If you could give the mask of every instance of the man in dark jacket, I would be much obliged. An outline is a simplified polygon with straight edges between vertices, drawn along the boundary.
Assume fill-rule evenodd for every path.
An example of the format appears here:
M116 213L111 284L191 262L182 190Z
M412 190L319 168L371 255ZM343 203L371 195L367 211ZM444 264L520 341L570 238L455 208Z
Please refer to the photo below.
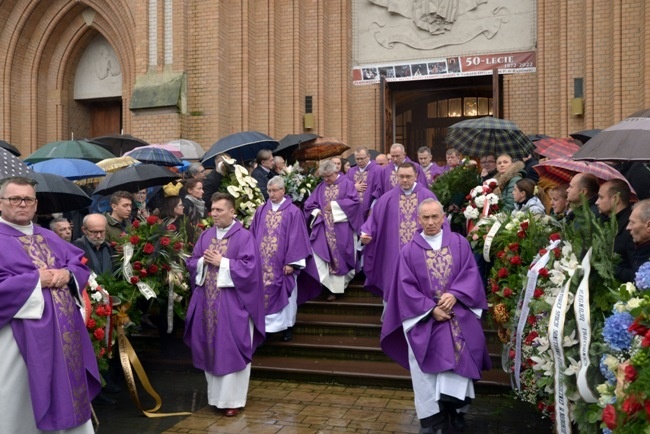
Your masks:
M258 188L260 189L265 200L268 200L267 184L270 179L278 174L273 170L274 166L274 162L272 152L266 149L263 149L258 151L256 159L257 163L257 167L252 171L251 176L256 179Z
M646 262L650 259L650 199L645 199L635 204L632 209L627 227L635 244L635 249L632 261L632 266L634 273Z

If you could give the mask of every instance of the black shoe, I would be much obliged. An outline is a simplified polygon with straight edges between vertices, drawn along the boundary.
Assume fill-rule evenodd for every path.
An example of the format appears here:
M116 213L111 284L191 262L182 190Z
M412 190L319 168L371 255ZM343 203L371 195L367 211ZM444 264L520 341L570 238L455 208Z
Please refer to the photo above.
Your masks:
M117 400L116 400L105 395L104 393L100 392L100 394L95 397L92 402L94 405L103 406L113 406L117 404Z
M287 342L291 341L293 337L292 332L292 331L290 328L285 330L282 333L282 341Z
M454 430L459 432L464 430L465 426L465 421L464 416L465 414L461 412L452 411L451 414L451 424L454 429Z

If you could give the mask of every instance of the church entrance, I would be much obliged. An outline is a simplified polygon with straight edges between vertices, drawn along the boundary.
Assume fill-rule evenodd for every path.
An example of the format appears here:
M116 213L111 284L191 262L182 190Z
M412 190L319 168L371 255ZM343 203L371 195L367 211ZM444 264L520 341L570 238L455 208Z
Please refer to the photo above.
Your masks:
M431 149L434 161L444 165L447 146L444 140L449 126L463 120L493 114L493 75L484 76L387 83L385 85L386 111L391 114L385 118L387 131L392 131L394 140L387 140L385 152L389 152L390 142L403 143L410 158L417 158L417 149L424 145Z
M88 109L90 116L90 136L95 137L113 134L120 134L122 130L122 100L109 100L107 101L96 101L84 103Z

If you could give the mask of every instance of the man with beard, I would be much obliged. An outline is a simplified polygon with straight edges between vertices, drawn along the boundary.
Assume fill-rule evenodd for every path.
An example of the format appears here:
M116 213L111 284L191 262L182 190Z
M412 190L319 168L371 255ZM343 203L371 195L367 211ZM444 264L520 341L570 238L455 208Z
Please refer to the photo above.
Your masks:
M87 266L97 274L111 273L115 270L113 260L114 250L108 242L106 242L107 220L105 216L101 214L89 214L84 217L82 225L82 230L84 236L74 241L74 245L80 248L84 251L84 255L88 260Z

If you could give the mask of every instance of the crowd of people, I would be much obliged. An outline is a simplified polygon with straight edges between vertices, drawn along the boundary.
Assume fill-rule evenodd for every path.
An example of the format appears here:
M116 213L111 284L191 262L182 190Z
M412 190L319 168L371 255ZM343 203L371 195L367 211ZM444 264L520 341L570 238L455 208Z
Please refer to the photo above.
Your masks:
M100 374L90 349L82 316L83 290L90 270L98 274L116 271L115 252L110 240L119 241L133 221L155 215L193 237L194 250L187 262L192 293L186 317L184 341L191 348L193 365L206 373L209 404L224 410L226 416L235 416L245 407L252 359L256 348L273 335L290 342L298 305L322 294L329 302L341 297L356 274L363 273L367 290L383 298L382 350L412 373L416 411L424 434L444 433L450 425L461 431L474 393L473 384L491 365L480 320L487 306L484 276L464 234L453 232L442 206L431 189L438 177L460 165L463 156L454 149L447 150L445 166L434 163L429 147L417 149L417 162L410 160L402 144L392 144L389 154L372 157L366 147L354 149L354 166L339 156L319 162L318 173L321 181L300 208L286 195L284 159L265 149L259 152L249 176L255 179L266 202L257 209L249 230L236 219L236 199L218 189L224 174L217 168L209 173L197 162L190 167L187 179L161 187L159 197L152 197L147 190L112 193L109 212L84 215L79 238L73 239L73 226L61 216L50 221L51 232L33 224L37 203L33 182L19 177L4 179L0 187L0 235L5 243L0 295L4 312L0 332L1 347L10 349L0 363L0 395L14 407L0 423L0 433L58 429L76 433L90 432L90 401L101 394ZM616 219L618 228L614 250L621 258L615 274L622 281L631 281L638 267L650 258L650 200L642 200L632 207L633 194L628 183L615 179L602 183L593 175L579 172L567 184L541 190L532 167L535 160L517 161L509 155L477 155L483 181L493 180L501 212L521 211L549 215L570 225L576 208L586 205L603 220ZM214 226L201 232L195 230L204 218L211 217ZM59 338L65 334L77 344L68 346Z

